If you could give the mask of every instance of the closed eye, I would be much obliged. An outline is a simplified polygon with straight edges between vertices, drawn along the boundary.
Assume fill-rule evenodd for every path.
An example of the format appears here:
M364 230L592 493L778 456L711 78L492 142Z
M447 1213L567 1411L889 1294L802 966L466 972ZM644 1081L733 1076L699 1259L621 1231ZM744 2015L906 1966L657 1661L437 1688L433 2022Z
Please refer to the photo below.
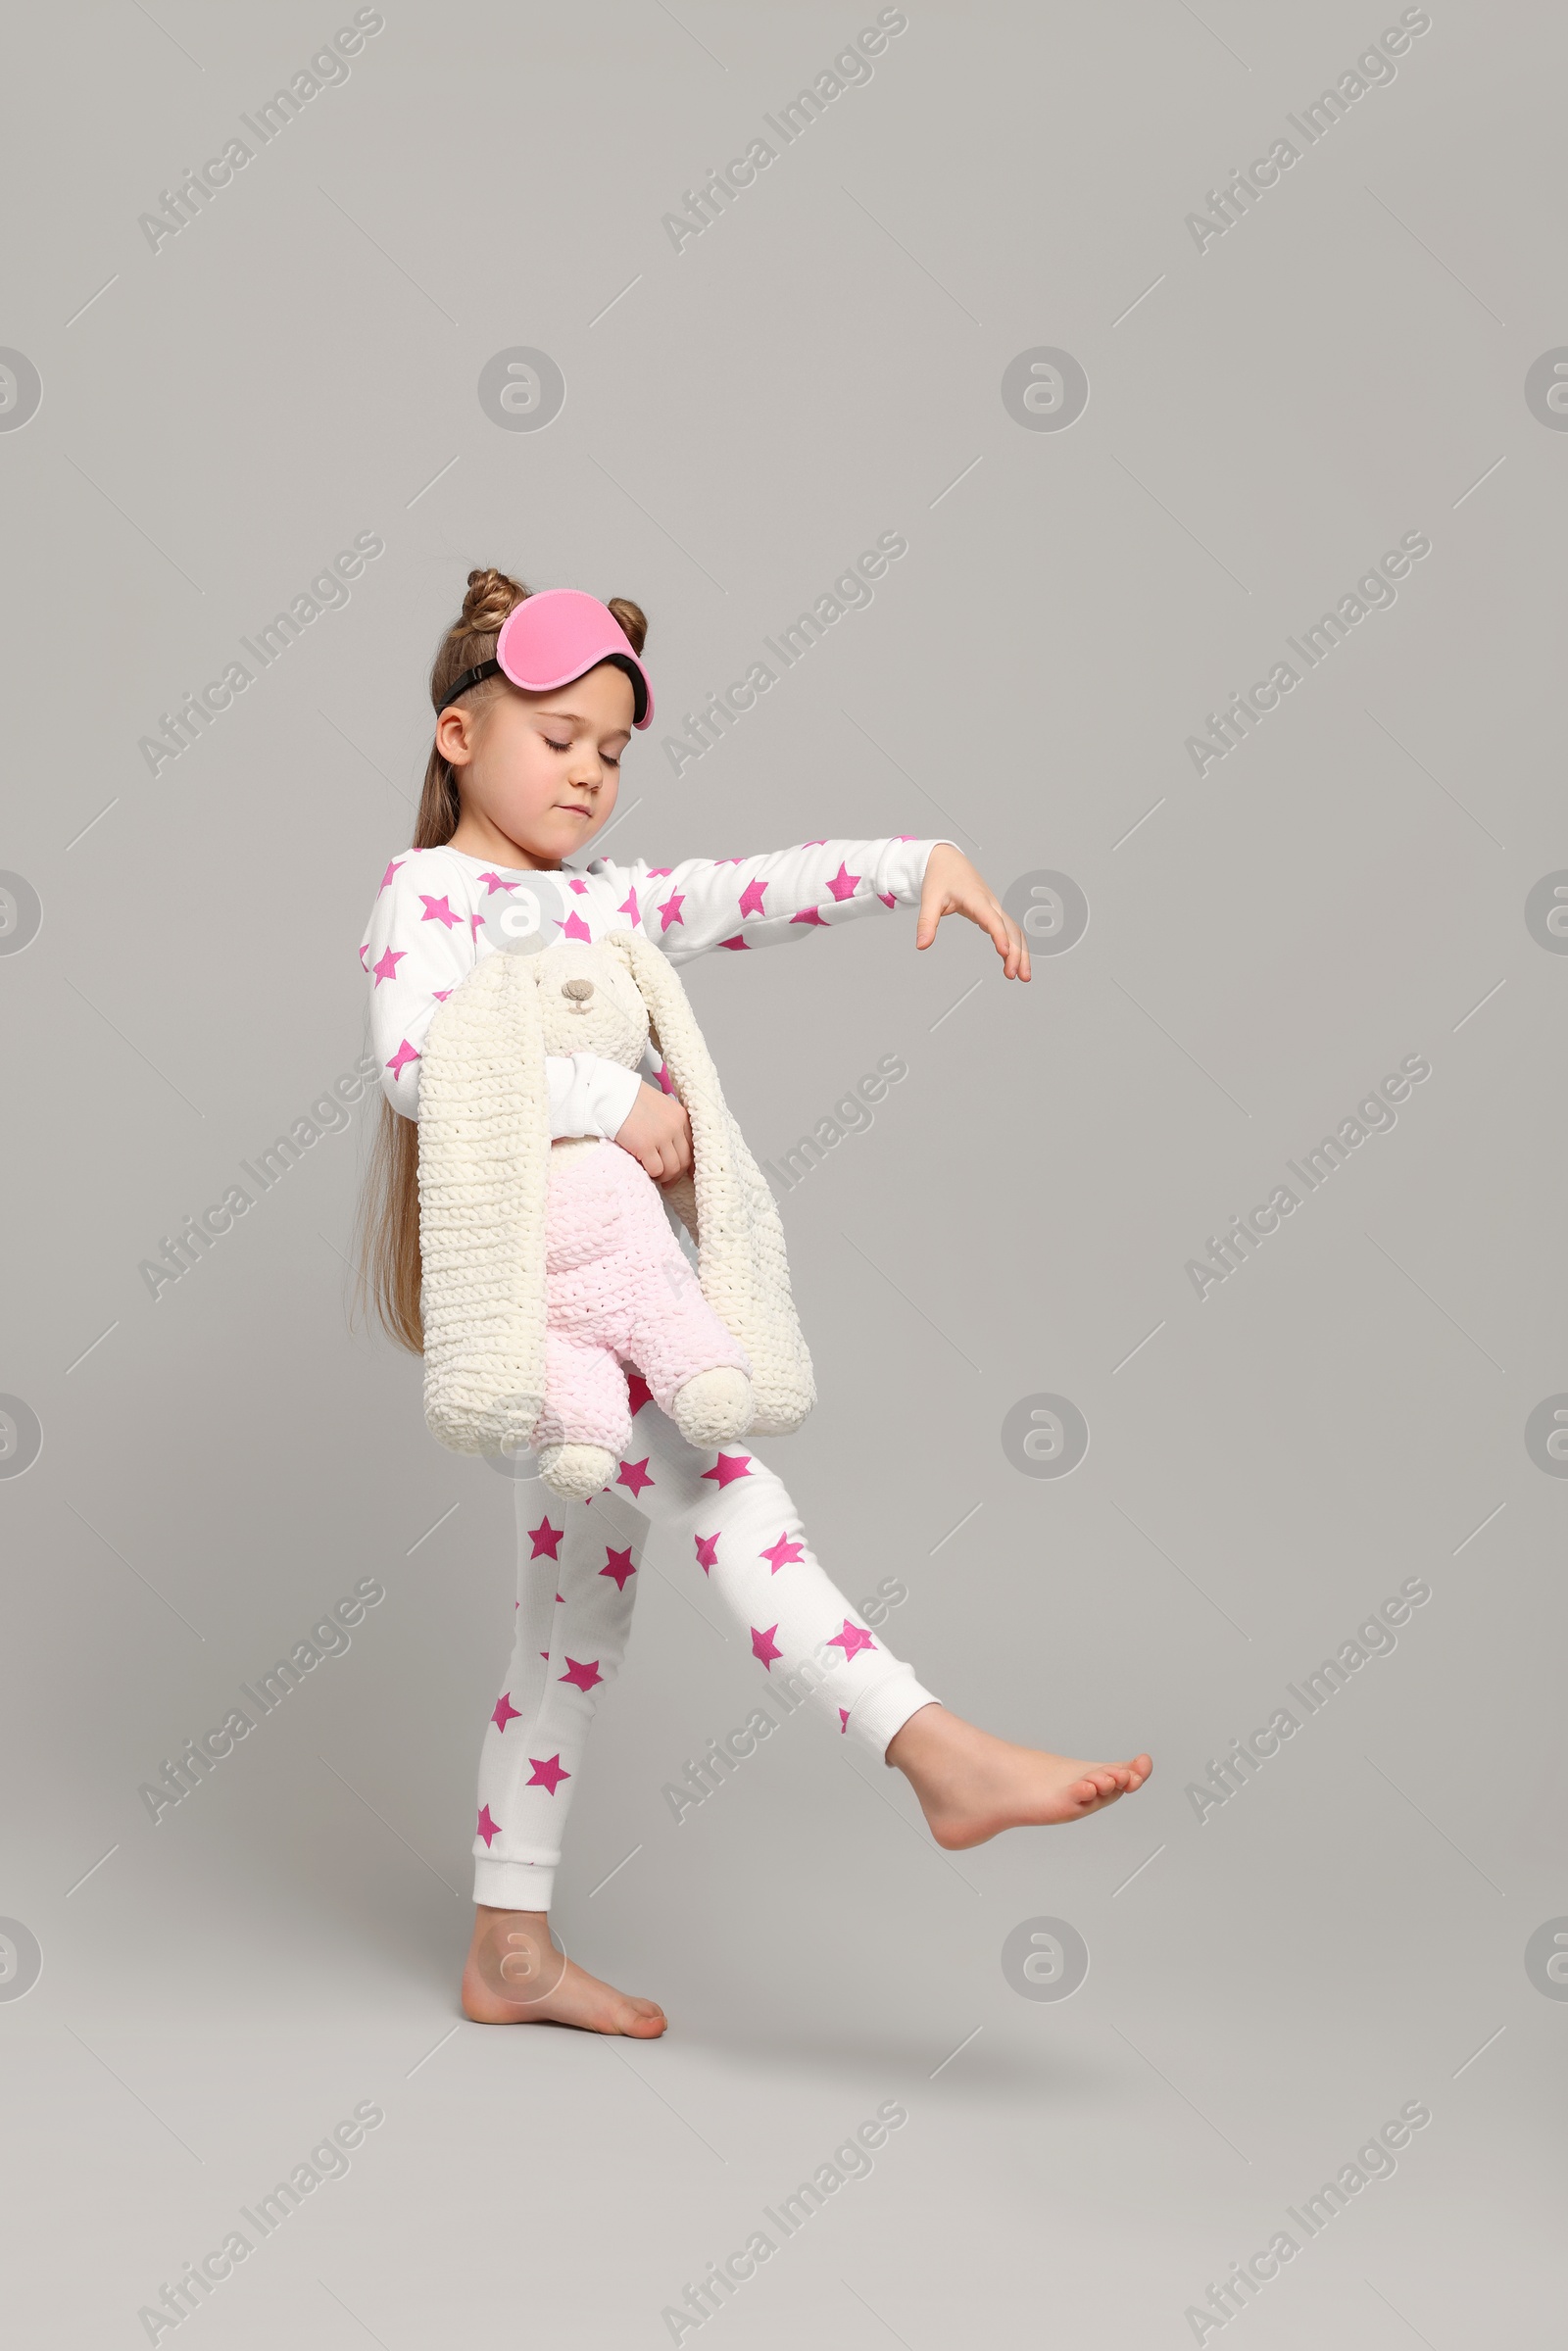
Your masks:
M552 738L546 737L547 746L559 753L564 753L571 749L570 742L559 742ZM608 755L600 754L603 764L618 769L621 763L620 757L612 758Z

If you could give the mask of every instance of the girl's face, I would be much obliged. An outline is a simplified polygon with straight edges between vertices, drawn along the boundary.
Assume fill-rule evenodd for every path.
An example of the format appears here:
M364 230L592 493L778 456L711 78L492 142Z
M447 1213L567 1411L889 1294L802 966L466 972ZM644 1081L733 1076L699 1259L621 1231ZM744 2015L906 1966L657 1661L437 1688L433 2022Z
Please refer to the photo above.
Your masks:
M527 869L554 868L588 842L607 821L616 803L621 756L630 737L635 707L632 683L621 669L606 662L548 694L526 691L504 681L503 690L473 709L459 703L440 714L435 742L458 777L462 814L450 845L463 852Z

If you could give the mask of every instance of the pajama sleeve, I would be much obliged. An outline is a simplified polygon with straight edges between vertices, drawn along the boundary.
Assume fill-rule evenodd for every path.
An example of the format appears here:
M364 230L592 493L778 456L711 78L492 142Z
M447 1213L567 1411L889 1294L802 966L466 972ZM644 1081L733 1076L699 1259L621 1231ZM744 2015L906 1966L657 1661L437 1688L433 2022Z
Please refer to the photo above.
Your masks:
M649 868L644 859L626 867L600 859L588 868L630 902L627 908L675 964L716 949L742 952L790 940L900 905L918 906L926 864L936 841L905 836L883 841L819 840L782 851L717 860L691 858L672 867Z
M436 1010L475 966L471 923L449 890L441 895L441 878L395 863L381 886L360 954L370 984L369 1026L382 1091L395 1109L413 1120L418 1116L418 1079L425 1036ZM545 1058L553 1138L593 1134L612 1141L633 1105L642 1082L639 1073L589 1053Z

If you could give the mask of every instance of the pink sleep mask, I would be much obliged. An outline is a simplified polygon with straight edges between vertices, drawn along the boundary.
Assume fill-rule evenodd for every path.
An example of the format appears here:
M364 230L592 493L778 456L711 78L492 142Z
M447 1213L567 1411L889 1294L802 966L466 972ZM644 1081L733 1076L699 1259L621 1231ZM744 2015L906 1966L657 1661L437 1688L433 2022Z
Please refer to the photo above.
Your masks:
M576 679L607 660L627 673L634 690L634 727L646 729L655 714L651 682L627 636L609 608L585 592L564 589L538 592L514 606L500 628L494 659L463 672L447 691L439 707L443 710L475 684L500 673L524 691L547 692Z

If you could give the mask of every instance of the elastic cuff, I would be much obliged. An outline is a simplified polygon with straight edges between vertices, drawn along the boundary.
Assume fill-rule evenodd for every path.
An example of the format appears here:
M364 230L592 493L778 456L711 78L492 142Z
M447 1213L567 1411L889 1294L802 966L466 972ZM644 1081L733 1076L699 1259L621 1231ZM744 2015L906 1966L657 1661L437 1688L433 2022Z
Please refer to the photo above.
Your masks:
M474 1860L474 1900L477 1905L506 1910L548 1912L553 1896L555 1870L554 1865L537 1865L475 1855Z
M595 1072L591 1100L592 1112L596 1119L599 1133L604 1140L612 1141L629 1116L639 1098L644 1082L639 1071L601 1059L599 1070Z
M911 1669L906 1666L864 1695L852 1709L846 1731L881 1757L898 1732L918 1709L939 1701L917 1682Z
M924 878L930 856L935 847L943 845L960 847L943 837L927 840L921 839L895 843L892 856L887 858L882 879L902 903L917 906L922 895Z

